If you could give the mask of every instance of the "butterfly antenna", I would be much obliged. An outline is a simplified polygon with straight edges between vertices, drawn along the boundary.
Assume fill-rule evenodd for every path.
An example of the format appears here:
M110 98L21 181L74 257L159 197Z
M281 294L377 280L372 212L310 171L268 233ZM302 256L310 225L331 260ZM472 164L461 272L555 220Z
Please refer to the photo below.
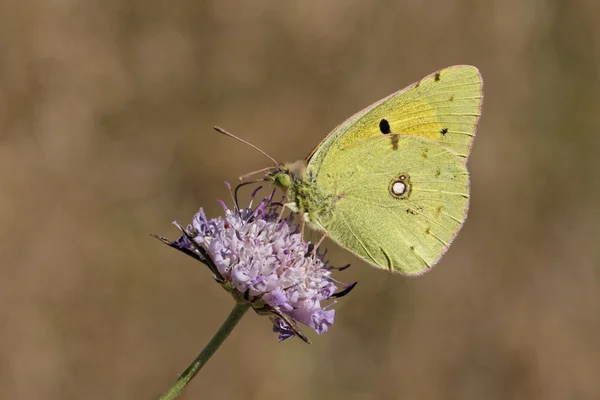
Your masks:
M236 136L221 128L217 126L214 126L214 129L219 132L227 136L237 140L258 151L270 159L277 166L280 164L273 158L265 152L254 145ZM260 172L262 171L258 171L256 172Z
M271 170L273 170L273 167L269 167L261 169L260 169L243 175L239 177L239 180L243 180L251 176L259 173L264 172ZM259 182L261 181L257 181L255 182ZM265 179L261 180L264 181L264 180Z

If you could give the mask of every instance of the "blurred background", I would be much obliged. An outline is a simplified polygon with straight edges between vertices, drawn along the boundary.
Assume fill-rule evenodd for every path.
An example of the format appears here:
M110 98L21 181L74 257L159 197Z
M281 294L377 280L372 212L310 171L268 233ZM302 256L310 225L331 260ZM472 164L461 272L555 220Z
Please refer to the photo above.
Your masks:
M129 0L79 1L3 0L0 11L0 399L156 399L189 364L225 319L234 303L202 265L149 237L149 232L177 238L173 220L186 224L201 205L210 217L222 214L216 199L230 199L223 182L271 164L262 155L211 130L218 124L286 162L303 158L336 125L360 109L440 68L455 64L478 65L486 82L483 116L469 163L472 179L472 201L468 221L449 252L432 272L415 279L374 270L327 240L331 263L353 267L336 276L344 282L360 281L354 293L338 302L335 325L322 337L304 329L314 342L310 347L296 338L279 344L268 320L249 312L181 398L228 399L600 399L600 156L600 3L589 0L399 1L318 0L192 1Z

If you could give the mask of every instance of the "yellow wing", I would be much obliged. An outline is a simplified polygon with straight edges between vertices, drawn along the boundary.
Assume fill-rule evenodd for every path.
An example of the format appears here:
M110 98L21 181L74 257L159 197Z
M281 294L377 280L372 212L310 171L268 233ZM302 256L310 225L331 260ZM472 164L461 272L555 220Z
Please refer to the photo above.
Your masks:
M343 148L362 139L387 134L402 134L418 136L432 140L451 150L466 163L467 159L481 113L483 98L483 81L477 68L473 66L461 65L446 68L436 72L409 86L373 104L352 116L332 131L308 157L310 167L317 172L325 158L331 156L333 152Z
M462 161L451 151L430 140L414 136L389 134L366 139L341 149L324 163L318 178L319 193L330 194L331 202L325 213L315 215L315 223L324 227L332 239L373 265L377 267L409 275L421 274L430 269L446 251L465 221L469 202L469 186L468 173Z

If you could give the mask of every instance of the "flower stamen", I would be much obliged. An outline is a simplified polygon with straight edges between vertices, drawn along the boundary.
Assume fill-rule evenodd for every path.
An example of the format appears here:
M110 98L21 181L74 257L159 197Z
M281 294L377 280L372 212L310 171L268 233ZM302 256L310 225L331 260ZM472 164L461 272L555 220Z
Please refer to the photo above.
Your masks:
M183 234L178 240L172 241L156 236L162 242L181 251L208 266L218 283L239 303L249 303L258 315L269 315L273 325L273 331L279 333L279 341L296 336L310 344L310 341L297 326L300 322L312 328L319 334L324 333L333 324L335 299L347 295L357 283L345 286L341 291L337 291L336 281L331 277L332 271L346 269L329 267L317 250L326 235L321 238L316 246L302 240L302 230L292 223L293 217L282 218L285 206L272 200L274 192L267 196L253 209L251 205L260 188L253 191L249 207L241 209L237 206L237 186L233 194L234 210L228 209L224 202L218 201L224 210L225 216L212 219L207 219L202 209L194 216L192 224L185 228L175 223Z

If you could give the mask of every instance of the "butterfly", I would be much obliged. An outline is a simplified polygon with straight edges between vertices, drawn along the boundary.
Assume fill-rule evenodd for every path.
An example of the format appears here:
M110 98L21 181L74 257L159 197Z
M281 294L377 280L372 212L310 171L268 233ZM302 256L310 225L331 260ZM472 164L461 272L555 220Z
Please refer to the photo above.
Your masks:
M407 87L380 100L353 115L333 130L304 160L267 169L266 180L285 191L288 201L285 206L293 212L300 214L310 228L322 232L343 247L375 267L407 275L423 274L436 264L449 247L464 223L469 205L469 177L466 165L481 114L483 98L483 79L475 66L460 65L446 68L431 74Z

